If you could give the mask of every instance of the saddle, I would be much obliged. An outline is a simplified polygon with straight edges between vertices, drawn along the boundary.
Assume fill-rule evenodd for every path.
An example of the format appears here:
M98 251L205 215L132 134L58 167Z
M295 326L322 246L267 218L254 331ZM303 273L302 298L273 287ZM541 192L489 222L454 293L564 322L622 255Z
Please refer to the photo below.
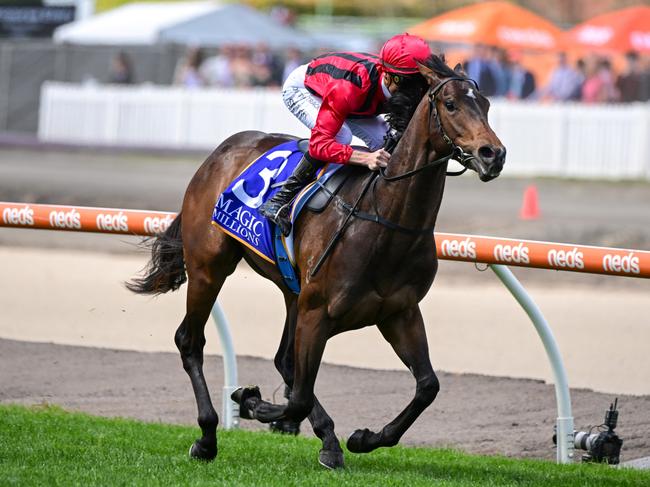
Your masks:
M316 184L318 188L309 196L303 206L308 210L315 213L320 213L324 211L331 202L334 197L345 183L354 170L354 166L346 165L338 170L323 183L317 180ZM298 141L298 148L303 154L307 153L309 144L309 139L302 139Z

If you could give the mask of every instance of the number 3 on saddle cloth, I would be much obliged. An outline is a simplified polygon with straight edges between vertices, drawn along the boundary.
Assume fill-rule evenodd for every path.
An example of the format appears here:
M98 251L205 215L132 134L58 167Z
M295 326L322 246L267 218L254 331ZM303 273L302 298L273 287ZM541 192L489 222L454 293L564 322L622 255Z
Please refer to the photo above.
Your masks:
M280 230L258 212L258 208L278 191L283 182L290 176L302 157L297 139L272 148L250 164L228 187L219 197L214 208L211 223L249 248L262 258L277 265L287 286L296 294L300 292L300 286L296 272L293 245L293 228L290 235L285 238ZM292 204L291 222L294 223L304 206L335 172L343 166L339 164L327 164L319 173L316 180L301 191Z

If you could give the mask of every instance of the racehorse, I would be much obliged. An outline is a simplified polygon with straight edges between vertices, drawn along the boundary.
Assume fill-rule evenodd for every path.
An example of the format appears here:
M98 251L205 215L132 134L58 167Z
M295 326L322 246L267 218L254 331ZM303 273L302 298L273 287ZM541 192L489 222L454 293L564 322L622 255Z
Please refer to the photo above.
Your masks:
M283 293L287 317L274 363L291 392L287 405L267 403L251 389L239 390L232 397L240 402L242 416L268 422L281 420L298 422L308 417L316 435L323 441L318 460L328 468L343 467L343 453L332 420L314 394L314 385L327 339L342 332L375 325L416 379L415 396L398 416L379 432L357 429L347 440L348 451L359 453L397 444L404 433L437 395L440 385L430 362L427 340L419 303L430 288L437 270L436 250L433 232L443 193L448 162L452 157L477 172L481 181L488 181L500 175L505 159L505 149L487 122L489 102L459 66L451 70L441 57L433 56L418 66L424 80L421 89L397 102L388 116L389 124L403 133L385 170L379 173L360 168L352 174L338 194L338 204L330 204L321 214L303 213L294 226L295 257L301 288L299 295L290 291L276 267L209 223L217 197L249 163L274 146L292 140L290 136L249 131L234 134L215 149L195 174L185 193L182 210L167 230L152 241L152 257L143 277L134 280L127 286L136 293L157 294L176 289L188 280L186 314L174 337L194 391L202 435L190 448L191 457L212 461L217 455L217 418L203 374L204 327L224 282L242 258L258 273L274 282ZM312 271L333 233L344 221L347 226L317 274ZM344 201L358 202L353 215ZM372 180L372 191L366 191Z

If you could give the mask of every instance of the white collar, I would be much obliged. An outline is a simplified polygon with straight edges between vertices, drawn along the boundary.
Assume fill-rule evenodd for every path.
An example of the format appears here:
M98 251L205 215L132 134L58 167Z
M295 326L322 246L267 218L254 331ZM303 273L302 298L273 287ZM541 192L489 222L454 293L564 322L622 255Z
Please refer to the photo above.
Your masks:
M381 82L382 91L384 95L387 100L391 98L392 96L392 94L382 79Z

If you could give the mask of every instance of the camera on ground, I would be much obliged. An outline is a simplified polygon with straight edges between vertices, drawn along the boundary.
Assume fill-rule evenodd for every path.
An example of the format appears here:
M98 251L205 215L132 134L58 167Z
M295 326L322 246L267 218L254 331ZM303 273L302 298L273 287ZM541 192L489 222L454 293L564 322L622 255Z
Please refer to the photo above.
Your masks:
M582 456L582 462L591 462L604 463L612 465L617 465L620 461L620 451L622 447L623 441L614 431L617 425L618 416L617 403L617 398L614 403L610 404L610 408L606 411L604 423L598 426L593 427L588 431L574 431L574 448L586 451ZM553 441L556 445L556 435L553 435Z

